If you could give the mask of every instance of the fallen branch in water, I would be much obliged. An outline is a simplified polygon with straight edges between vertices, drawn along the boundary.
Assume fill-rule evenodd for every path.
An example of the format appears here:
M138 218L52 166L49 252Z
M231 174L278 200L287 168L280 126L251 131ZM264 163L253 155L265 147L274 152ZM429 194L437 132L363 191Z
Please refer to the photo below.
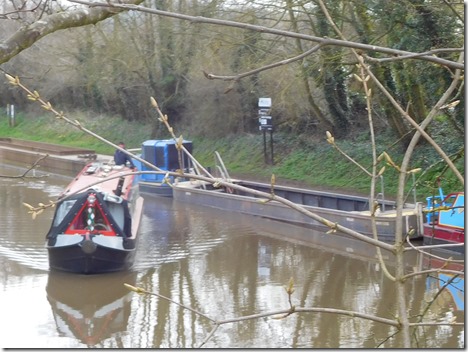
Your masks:
M50 174L40 175L35 175L31 176L27 175L30 171L35 170L36 166L43 160L49 156L49 154L46 154L34 162L23 174L17 175L0 175L0 178L20 179L31 178L42 178L50 176L48 175Z

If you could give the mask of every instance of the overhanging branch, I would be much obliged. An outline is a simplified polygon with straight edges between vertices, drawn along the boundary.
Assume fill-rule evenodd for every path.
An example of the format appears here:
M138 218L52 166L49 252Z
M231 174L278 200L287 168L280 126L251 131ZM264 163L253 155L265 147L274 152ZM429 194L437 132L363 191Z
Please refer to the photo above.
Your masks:
M92 7L103 7L108 8L110 7L125 10L131 10L149 13L161 16L169 17L192 22L193 23L201 23L231 27L241 28L263 33L273 34L315 42L324 45L347 47L362 51L370 51L383 53L395 57L403 56L410 58L427 61L451 68L464 70L464 64L458 62L440 58L431 54L422 54L384 47L353 42L352 41L313 36L289 31L282 30L261 26L227 20L223 20L198 16L193 16L149 8L134 4L126 4L120 3L79 0L67 0L73 3L85 5Z
M0 64L6 62L24 50L30 47L40 39L56 31L69 28L85 26L85 25L94 24L127 10L124 8L117 8L113 6L104 8L83 8L56 13L42 18L41 20L22 27L4 42L0 44ZM144 0L120 0L124 5L141 3Z

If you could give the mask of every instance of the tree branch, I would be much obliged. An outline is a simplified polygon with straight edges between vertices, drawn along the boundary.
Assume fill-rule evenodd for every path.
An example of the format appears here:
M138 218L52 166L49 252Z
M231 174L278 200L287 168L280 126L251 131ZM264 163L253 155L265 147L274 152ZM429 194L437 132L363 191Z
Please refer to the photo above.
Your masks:
M463 52L465 48L444 48L440 49L436 49L420 53L416 53L394 57L384 58L380 58L380 59L368 56L369 55L362 55L370 62L374 62L381 63L399 61L399 60L414 59L424 56L431 55L433 55L437 53L452 52Z
M385 242L371 238L358 232L328 220L306 209L302 206L274 194L258 191L223 180L216 179L212 176L206 177L180 172L176 173L170 172L165 173L174 175L208 182L216 185L216 187L223 186L247 192L264 198L268 200L276 200L330 228L332 232L340 231L353 237L374 245L391 252L394 252L394 246ZM62 111L58 111L53 107L51 103L42 99L37 91L32 91L20 82L19 77L14 77L7 74L6 77L12 85L19 87L27 93L28 99L39 103L43 109L54 114L57 119L62 120L84 132L136 159L152 169L158 171L162 171L158 167L118 146L86 128L77 120L73 121L64 115ZM160 121L164 122L174 139L173 129L168 123L168 117L161 112L155 99L151 98L151 104L157 109L160 116ZM175 139L182 150L188 155L193 158L180 141Z
M243 23L227 20L216 19L199 16L193 16L165 11L145 7L132 4L126 4L118 3L80 0L68 0L71 2L86 5L93 7L112 7L120 9L138 11L189 21L195 23L203 23L231 27L241 28L263 33L274 34L286 37L296 38L319 43L323 45L339 46L357 49L364 51L373 51L395 56L403 56L414 55L416 53L384 47L353 42L351 41L328 38L319 37L261 26ZM422 55L414 58L421 60L432 62L455 69L459 69L464 70L464 64L444 59L431 55Z
M403 281L409 278L421 275L426 275L440 273L444 273L456 275L464 275L463 271L444 269L445 268L435 268L437 269L433 269L415 272L408 274L403 277Z
M222 76L209 73L202 71L207 79L217 79L226 81L230 81L232 80L237 81L245 77L267 70L284 65L300 60L309 55L319 50L323 45L319 44L309 50L297 56L267 65L250 71L232 76Z
M126 10L125 8L119 8L113 7L88 9L84 8L63 12L55 13L45 17L37 21L30 25L23 26L14 34L4 42L0 44L0 64L6 62L19 53L28 48L42 38L50 34L59 30L87 25L94 24L106 19ZM130 4L139 4L145 0L121 0L122 2Z

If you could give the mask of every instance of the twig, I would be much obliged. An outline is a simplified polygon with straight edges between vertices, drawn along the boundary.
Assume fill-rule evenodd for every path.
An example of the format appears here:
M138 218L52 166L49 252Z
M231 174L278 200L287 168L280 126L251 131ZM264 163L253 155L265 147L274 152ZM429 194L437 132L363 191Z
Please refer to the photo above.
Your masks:
M359 318L373 321L395 327L400 329L400 322L396 319L389 319L373 315L348 310L320 307L295 307L291 302L291 296L294 292L294 283L291 278L287 287L285 287L288 297L289 309L285 309L248 315L221 320L217 320L210 317L205 314L198 311L157 293L151 292L141 288L130 285L125 283L124 286L130 290L141 295L145 294L149 295L153 295L166 300L171 303L175 304L184 309L189 310L211 321L214 326L208 335L199 346L200 347L204 346L216 332L219 326L232 323L269 317L273 319L283 319L295 313L325 313L343 315L353 318Z
M350 161L364 172L367 176L372 177L372 173L371 173L356 161L343 151L336 143L332 134L328 131L326 133L327 138L327 142L332 145L335 149L347 159Z
M130 290L139 294L144 294L156 296L160 298L164 299L174 304L175 304L184 309L186 309L203 317L213 322L216 322L216 320L203 313L192 308L184 305L177 302L172 299L160 294L148 291L141 288L138 288L131 285L125 283L124 286L128 288Z
M443 244L434 245L430 245L414 246L409 239L408 237L406 240L410 247L405 248L404 251L415 250L419 252L439 259L446 259L439 257L427 252L427 250L431 249L460 247L466 245L463 243ZM461 261L459 262L463 262L465 261Z
M193 163L197 165L198 168L204 171L206 175L208 175L212 180L214 177L197 161L185 147L182 142L184 141L181 135L178 139L175 134L172 127L170 126L167 115L162 113L156 100L154 97L150 97L151 104L156 110L159 116L159 121L163 123L174 140L177 144L176 145L178 149L183 150L186 155L191 159Z
M418 53L414 53L406 55L397 56L393 56L388 58L382 58L380 59L372 57L368 55L363 55L368 61L373 62L381 63L392 62L402 60L419 58L428 55L433 55L439 53L444 53L463 52L465 48L444 48L440 49L436 49L424 52Z
M20 178L22 179L27 178L40 178L47 177L50 175L31 176L27 176L28 173L32 170L43 160L49 156L49 154L46 154L35 161L23 174L19 175L7 176L9 175L0 175L0 178L13 178L11 179Z
M422 275L427 275L435 273L445 273L457 275L464 274L464 272L462 271L452 270L441 268L437 268L439 269L433 269L416 272L411 273L404 276L403 279L403 280L407 280L409 278Z
M427 305L423 311L419 316L418 322L417 323L413 323L410 325L415 326L428 326L449 325L459 325L459 323L455 323L455 321L451 321L450 323L446 323L426 322L422 322L422 320L430 308L435 302L437 297L445 290L447 286L451 284L458 276L459 275L455 275L445 282L445 283L438 291ZM464 323L460 324L464 326Z
M285 65L302 59L308 56L322 48L324 44L319 44L301 54L297 56L270 64L261 67L256 69L235 75L227 76L217 75L203 71L204 76L208 79L212 80L216 79L226 81L233 81L237 82L241 79L258 73L267 70L277 67Z
M18 8L12 11L8 12L4 12L0 14L0 19L13 19L11 15L15 14L16 15L17 15L16 19L22 18L18 15L21 13L26 13L30 12L34 13L41 5L42 1L39 1L36 5L36 6L30 9L26 9L27 3L28 2L24 2L21 8Z

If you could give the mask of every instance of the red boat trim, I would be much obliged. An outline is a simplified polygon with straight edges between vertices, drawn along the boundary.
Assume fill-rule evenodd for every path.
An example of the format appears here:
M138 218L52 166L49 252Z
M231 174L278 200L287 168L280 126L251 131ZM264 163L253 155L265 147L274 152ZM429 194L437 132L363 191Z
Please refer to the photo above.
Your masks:
M87 209L91 206L88 200L84 203L63 234L71 235L80 234L100 234L108 236L117 236L116 232L107 218L100 204L96 198L94 205L92 205L95 209L94 230L90 231L87 227L88 226L86 222L87 216ZM96 224L101 225L97 229ZM102 228L103 224L107 229Z

